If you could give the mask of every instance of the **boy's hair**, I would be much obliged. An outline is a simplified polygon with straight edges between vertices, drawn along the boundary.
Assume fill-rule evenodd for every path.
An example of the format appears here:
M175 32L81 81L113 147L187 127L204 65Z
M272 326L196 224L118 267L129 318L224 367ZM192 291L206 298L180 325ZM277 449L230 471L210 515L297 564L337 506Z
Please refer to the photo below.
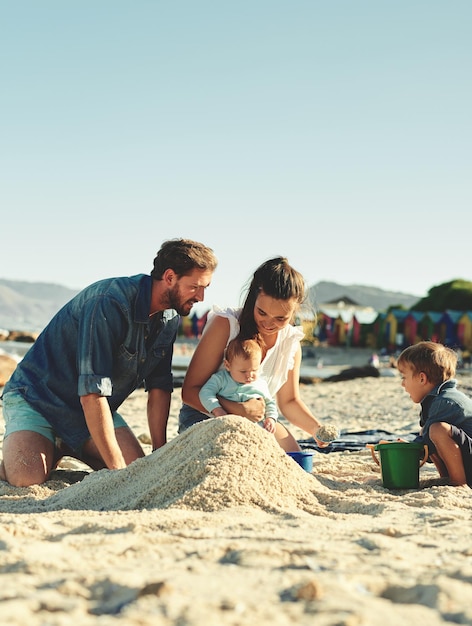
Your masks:
M231 363L234 358L239 356L245 359L248 359L256 355L261 357L262 353L262 347L261 342L257 339L244 339L237 337L228 343L225 353L226 360Z
M457 354L451 349L441 344L430 341L422 341L403 350L397 361L397 366L402 365L409 365L416 374L423 372L431 383L439 384L455 376L457 363Z
M174 239L168 240L163 243L154 260L153 269L151 272L151 277L156 280L160 280L167 269L172 269L179 277L187 275L195 269L215 271L217 264L217 260L212 249L209 248L203 244L189 239Z

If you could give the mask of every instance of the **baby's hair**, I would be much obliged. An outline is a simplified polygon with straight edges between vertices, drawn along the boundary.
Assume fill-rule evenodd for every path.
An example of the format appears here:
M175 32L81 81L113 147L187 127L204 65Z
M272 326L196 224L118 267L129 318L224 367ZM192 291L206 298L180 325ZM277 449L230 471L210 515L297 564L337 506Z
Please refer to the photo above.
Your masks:
M252 358L256 355L262 358L262 347L261 343L257 338L249 339L244 339L238 336L228 343L225 353L225 357L228 362L230 362L236 357L242 357L246 359Z
M403 350L397 361L397 366L405 365L409 365L416 375L423 371L430 382L437 385L455 376L457 363L457 354L451 349L439 343L428 341L422 341Z

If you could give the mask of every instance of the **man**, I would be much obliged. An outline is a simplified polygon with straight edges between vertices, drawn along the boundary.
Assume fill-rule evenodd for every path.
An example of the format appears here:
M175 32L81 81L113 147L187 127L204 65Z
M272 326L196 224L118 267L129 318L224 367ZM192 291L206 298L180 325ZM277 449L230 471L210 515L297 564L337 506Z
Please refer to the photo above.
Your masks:
M185 238L165 241L156 256L151 274L101 280L84 289L56 314L18 365L3 391L3 413L6 424L0 478L15 486L27 486L44 483L65 453L81 460L94 469L119 469L145 455L140 444L117 410L124 400L142 383L148 393L147 414L153 450L165 444L173 381L171 366L174 344L181 315L188 315L194 303L202 301L217 264L213 251L200 243Z

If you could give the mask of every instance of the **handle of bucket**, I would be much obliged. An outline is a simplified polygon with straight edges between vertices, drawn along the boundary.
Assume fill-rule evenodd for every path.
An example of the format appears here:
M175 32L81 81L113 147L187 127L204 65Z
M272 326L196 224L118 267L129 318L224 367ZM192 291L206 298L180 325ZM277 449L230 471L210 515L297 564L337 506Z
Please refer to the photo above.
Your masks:
M421 468L426 462L428 459L429 455L428 446L426 445L424 445L424 456L420 463L419 467Z
M378 466L380 466L380 462L375 454L375 444L366 444L366 447L370 449L372 457L375 462ZM428 446L424 444L424 454L423 458L420 462L419 468L420 467L421 467L425 464L428 459L429 455ZM387 443L389 442L385 442L383 443Z
M380 466L380 463L375 454L375 445L373 444L366 444L366 447L370 448L372 457L376 464Z

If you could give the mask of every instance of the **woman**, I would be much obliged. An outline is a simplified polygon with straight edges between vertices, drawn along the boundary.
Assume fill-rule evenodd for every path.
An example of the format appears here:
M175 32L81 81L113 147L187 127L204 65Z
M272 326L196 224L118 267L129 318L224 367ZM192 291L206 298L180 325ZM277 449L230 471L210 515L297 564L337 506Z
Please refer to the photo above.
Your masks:
M202 336L189 365L182 389L183 404L179 416L179 432L183 432L193 424L210 418L199 400L199 389L222 365L227 344L239 334L243 339L259 336L264 342L261 375L266 379L272 396L276 398L280 413L295 426L305 431L314 437L321 425L301 399L299 387L300 364L302 355L300 342L304 335L300 327L292 325L295 313L305 298L305 283L301 274L291 267L286 258L278 257L265 262L255 271L242 309L215 310L210 313ZM264 418L264 400L253 399L240 403L220 398L221 405L228 413L240 415L255 423ZM300 447L293 435L278 421L274 435L284 451L299 451ZM318 446L328 445L317 440Z

